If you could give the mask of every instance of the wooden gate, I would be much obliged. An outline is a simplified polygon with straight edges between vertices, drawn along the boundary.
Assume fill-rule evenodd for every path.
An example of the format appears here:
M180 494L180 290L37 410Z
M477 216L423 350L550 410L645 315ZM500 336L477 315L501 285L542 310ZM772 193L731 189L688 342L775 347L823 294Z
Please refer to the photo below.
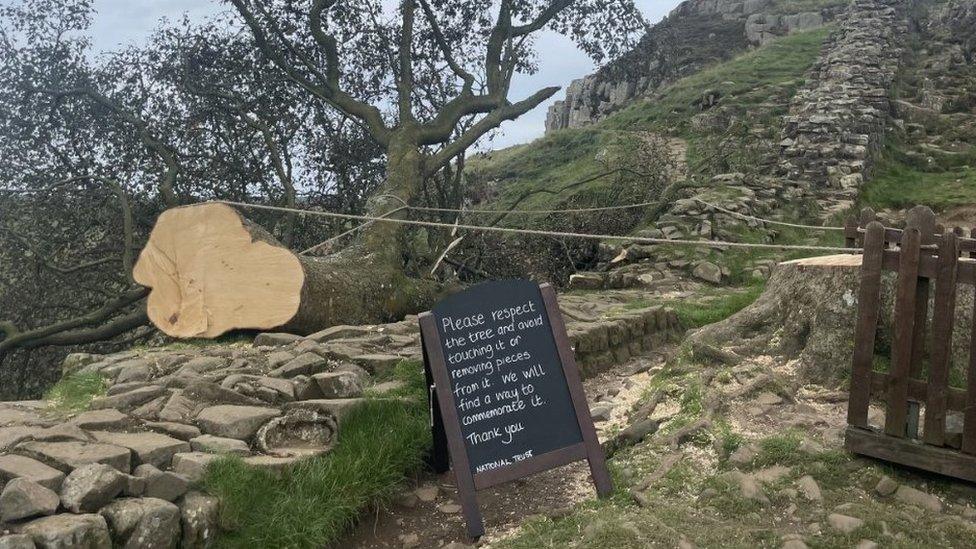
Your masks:
M852 452L946 475L976 482L976 352L976 321L968 336L970 350L967 364L954 366L963 371L965 388L949 385L957 291L973 293L976 282L976 239L963 237L962 229L947 231L936 225L934 215L929 208L917 207L909 212L905 230L887 228L874 219L874 213L867 209L858 221L848 221L845 232L848 245L864 247L863 253L845 446ZM892 315L890 365L887 372L874 369L877 331L882 310L882 276L885 271L897 273L894 282L894 311ZM872 398L885 402L885 419L882 431L868 425L868 408ZM947 416L955 411L962 415L962 432L947 432ZM932 291L934 295L931 316L928 309Z

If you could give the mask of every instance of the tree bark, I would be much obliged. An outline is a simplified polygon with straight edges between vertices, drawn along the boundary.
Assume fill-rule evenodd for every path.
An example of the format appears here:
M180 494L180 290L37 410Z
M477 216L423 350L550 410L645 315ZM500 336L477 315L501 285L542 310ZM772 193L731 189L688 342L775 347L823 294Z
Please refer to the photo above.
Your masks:
M857 318L861 255L841 254L790 261L777 265L762 295L751 305L723 321L704 327L689 337L691 345L708 344L726 347L743 356L770 355L798 361L798 371L802 378L810 382L829 385L844 382L849 376L853 355L854 331ZM953 368L964 371L968 363L973 312L973 290L965 285L958 285L951 355ZM881 311L876 341L876 356L890 357L895 294L895 273L885 271L882 276L881 297ZM928 326L931 330L934 290L930 295Z
M338 255L326 258L299 256L283 246L264 230L227 205L211 203L171 209L160 216L134 270L135 281L152 289L147 304L148 317L162 331L176 338L213 338L236 329L274 330L305 334L338 324L363 324L394 320L427 307L437 298L438 285L432 281L408 278L398 266L388 261L387 252L374 254L364 245L356 246Z

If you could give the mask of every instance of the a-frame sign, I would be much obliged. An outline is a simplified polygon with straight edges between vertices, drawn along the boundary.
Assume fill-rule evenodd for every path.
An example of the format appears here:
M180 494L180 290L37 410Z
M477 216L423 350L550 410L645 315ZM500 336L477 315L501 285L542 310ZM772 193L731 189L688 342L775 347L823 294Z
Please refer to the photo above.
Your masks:
M446 299L420 317L425 369L430 390L432 427L434 438L433 466L442 473L452 466L469 536L478 539L485 531L475 492L586 458L599 496L607 495L613 490L604 455L598 441L569 339L552 287L521 280L487 282Z

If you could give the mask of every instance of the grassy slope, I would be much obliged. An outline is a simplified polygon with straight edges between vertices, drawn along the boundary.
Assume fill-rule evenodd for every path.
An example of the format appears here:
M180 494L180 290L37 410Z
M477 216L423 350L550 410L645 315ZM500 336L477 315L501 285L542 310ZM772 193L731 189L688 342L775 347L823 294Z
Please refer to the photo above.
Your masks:
M234 529L220 538L220 545L226 547L326 547L338 541L365 508L383 503L395 494L406 475L419 469L429 445L429 432L423 376L419 363L403 362L396 368L395 377L408 383L397 399L371 399L345 419L335 448L325 456L306 460L279 477L272 473L251 468L238 459L227 458L210 465L205 482L206 489L221 498L222 523Z
M520 208L542 208L563 202L583 191L598 190L612 184L613 180L606 178L581 185L574 185L579 181L603 172L605 168L596 160L599 152L614 145L616 139L630 139L628 131L654 131L689 140L691 161L700 155L695 146L711 136L706 132L691 128L691 118L700 111L693 105L706 89L718 92L727 103L747 112L777 97L790 96L802 82L803 74L813 63L828 32L827 28L814 31L794 34L678 81L661 92L658 98L638 102L589 128L561 130L528 144L490 153L486 156L471 159L468 164L469 177L475 182L496 181L500 182L499 207L510 206L515 198L530 189L540 193L519 204ZM783 114L783 107L762 108L764 120L750 120L754 123L768 122L774 117Z

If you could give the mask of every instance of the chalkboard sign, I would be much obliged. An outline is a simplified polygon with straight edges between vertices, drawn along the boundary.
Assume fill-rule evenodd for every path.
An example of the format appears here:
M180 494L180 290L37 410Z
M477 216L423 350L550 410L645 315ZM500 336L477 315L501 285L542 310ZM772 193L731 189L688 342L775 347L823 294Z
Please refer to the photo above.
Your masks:
M446 465L448 450L471 537L484 534L475 494L478 490L587 458L600 495L610 492L610 480L586 402L578 372L553 289L522 280L487 282L440 302L431 312L420 315L427 378L432 387L431 401L436 461Z

